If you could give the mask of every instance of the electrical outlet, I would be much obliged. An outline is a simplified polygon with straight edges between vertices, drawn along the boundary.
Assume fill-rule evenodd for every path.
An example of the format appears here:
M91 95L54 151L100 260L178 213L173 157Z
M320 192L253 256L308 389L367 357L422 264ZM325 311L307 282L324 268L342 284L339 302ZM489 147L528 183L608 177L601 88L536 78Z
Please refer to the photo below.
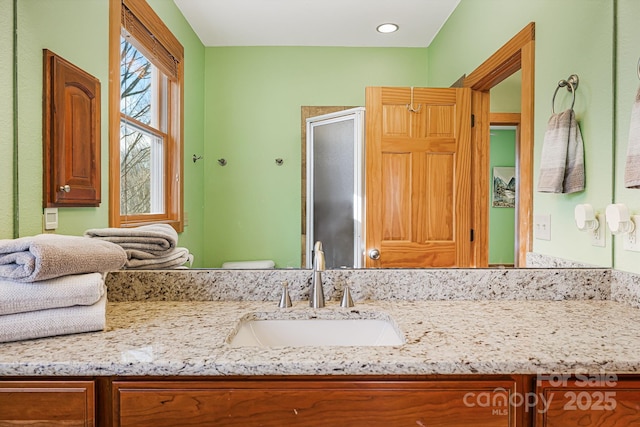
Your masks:
M632 215L631 219L635 226L634 231L630 233L625 233L623 236L623 245L624 249L629 251L640 252L640 215Z
M550 214L538 214L534 216L534 234L536 239L543 240L551 240L551 229L550 224L551 218Z
M598 247L605 247L606 243L605 238L606 240L606 223L605 218L603 214L595 214L599 224L598 229L591 231L591 245Z

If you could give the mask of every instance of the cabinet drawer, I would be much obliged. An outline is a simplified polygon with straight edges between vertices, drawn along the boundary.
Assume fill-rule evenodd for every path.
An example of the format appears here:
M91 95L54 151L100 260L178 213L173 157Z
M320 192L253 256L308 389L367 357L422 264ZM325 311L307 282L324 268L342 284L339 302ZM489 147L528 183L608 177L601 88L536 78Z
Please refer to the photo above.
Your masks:
M251 426L368 426L412 426L451 427L455 426L496 427L515 426L515 409L508 406L509 398L516 391L513 381L331 381L288 381L188 382L113 382L115 424L123 427L136 426L166 427L180 425Z
M538 402L536 421L536 426L553 427L580 426L585 427L613 427L640 426L640 381L632 380L622 380L596 384L590 384L586 381L572 379L565 381L563 385L555 386L546 381L538 382L537 390Z
M0 381L0 426L62 426L94 426L95 412L95 390L93 381Z

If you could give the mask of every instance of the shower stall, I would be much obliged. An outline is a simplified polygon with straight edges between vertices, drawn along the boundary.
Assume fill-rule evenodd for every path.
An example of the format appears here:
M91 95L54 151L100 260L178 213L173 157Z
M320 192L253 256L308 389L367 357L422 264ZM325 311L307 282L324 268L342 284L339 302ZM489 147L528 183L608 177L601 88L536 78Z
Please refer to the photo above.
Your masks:
M364 234L364 108L360 107L307 119L306 168L307 197L306 202L306 266L311 269L314 243L320 240L323 244L327 268L358 268L364 265Z

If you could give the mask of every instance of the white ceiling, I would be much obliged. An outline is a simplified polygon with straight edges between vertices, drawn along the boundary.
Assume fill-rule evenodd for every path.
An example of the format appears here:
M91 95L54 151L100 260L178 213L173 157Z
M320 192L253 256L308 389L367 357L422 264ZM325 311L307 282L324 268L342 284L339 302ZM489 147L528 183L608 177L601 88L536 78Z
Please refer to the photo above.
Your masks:
M360 47L427 47L461 0L173 0L205 46L337 46ZM380 34L375 30L378 25L387 22L397 23L400 28L395 34Z

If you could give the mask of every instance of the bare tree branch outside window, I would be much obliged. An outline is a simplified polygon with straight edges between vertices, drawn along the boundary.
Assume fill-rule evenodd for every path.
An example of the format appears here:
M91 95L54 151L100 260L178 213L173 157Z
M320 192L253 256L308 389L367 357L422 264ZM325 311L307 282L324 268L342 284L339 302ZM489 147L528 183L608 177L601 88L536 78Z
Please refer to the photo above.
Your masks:
M162 145L162 138L150 130L157 127L157 120L152 117L153 110L152 106L154 85L152 74L158 71L145 56L140 53L131 43L121 38L121 102L120 159L120 209L122 215L152 213L152 194L153 178L152 149L158 142Z

